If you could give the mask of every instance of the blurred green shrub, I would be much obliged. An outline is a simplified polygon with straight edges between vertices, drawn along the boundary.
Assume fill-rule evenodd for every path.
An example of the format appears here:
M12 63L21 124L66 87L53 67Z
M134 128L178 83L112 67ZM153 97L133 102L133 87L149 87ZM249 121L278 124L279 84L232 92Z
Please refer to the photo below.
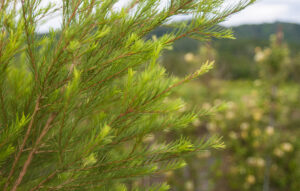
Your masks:
M193 127L180 133L189 134L195 138L216 134L222 135L227 148L224 152L212 153L208 151L200 153L195 157L187 158L188 164L186 168L176 172L167 174L167 178L176 190L220 190L229 191L233 190L258 191L262 190L287 191L299 191L300 167L300 142L299 138L300 134L300 105L299 101L300 93L300 88L298 84L292 81L287 81L288 73L290 68L296 67L289 57L289 50L287 46L273 35L270 47L263 49L257 47L255 59L260 69L260 79L253 81L232 81L210 80L210 86L207 86L207 82L197 82L189 84L177 91L189 105L186 109L191 109L200 104L203 109L209 110L223 104L221 100L227 101L227 107L220 110L208 120L200 118L194 121ZM188 54L185 60L194 60L198 55Z

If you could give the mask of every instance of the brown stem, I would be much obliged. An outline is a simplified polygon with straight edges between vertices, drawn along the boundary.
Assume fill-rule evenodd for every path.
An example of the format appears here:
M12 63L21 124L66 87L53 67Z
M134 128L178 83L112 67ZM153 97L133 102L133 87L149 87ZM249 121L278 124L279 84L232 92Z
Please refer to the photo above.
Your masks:
M33 156L37 150L41 141L46 134L49 130L51 128L51 124L52 122L55 118L57 114L52 113L49 117L40 135L36 141L34 148L32 149L27 158L19 175L19 176L15 182L11 191L16 191L22 180L25 175L30 164L33 158Z
M20 147L19 152L17 154L13 163L13 165L9 174L7 178L7 179L6 183L4 187L4 191L6 191L8 187L10 178L11 178L15 170L17 164L19 160L24 148L31 131L32 127L33 127L33 123L35 119L35 117L39 109L39 107L41 96L39 96L36 102L35 108L31 118L31 120L26 132L24 139L21 146Z
M4 103L4 97L2 92L2 88L0 88L0 98L1 108L3 116L4 125L2 126L7 127L8 123L7 125L7 116Z
M31 189L30 191L39 190L37 189L41 188L42 185L54 177L58 172L58 170L57 170L52 173L45 179L41 182L40 181L39 185Z
M22 5L22 9L24 22L26 37L27 44L28 48L28 52L31 63L34 70L35 76L35 80L37 84L38 82L38 75L37 68L35 62L35 58L33 54L32 47L32 43L33 43L32 39L30 42L30 36L28 28L28 21L26 17L25 3L24 0L21 1Z

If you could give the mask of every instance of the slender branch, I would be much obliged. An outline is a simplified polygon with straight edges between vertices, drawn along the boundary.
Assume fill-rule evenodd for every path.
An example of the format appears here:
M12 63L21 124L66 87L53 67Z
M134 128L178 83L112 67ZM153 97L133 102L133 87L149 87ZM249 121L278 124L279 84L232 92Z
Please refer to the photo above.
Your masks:
M41 141L43 138L47 133L51 127L51 124L52 122L55 118L57 114L53 113L49 116L49 117L40 135L36 141L35 145L31 152L29 154L26 161L25 162L21 171L19 175L19 176L15 182L11 191L16 191L18 187L26 173L29 166L33 158L33 156L37 150Z
M15 159L12 166L11 170L7 178L7 179L6 183L4 187L4 191L6 191L9 185L9 181L12 176L13 175L17 164L20 158L27 141L29 137L36 115L39 110L39 106L41 98L41 96L40 95L37 99L34 111L32 115L31 120L28 127L23 141L20 147L19 151L15 157Z
M67 108L69 104L69 100L67 100L67 102L65 106L64 107L63 112L63 116L59 130L59 140L58 138L59 152L60 162L63 162L63 156L61 155L63 155L62 151L63 153L62 144L62 140L63 128L65 124L65 120L66 116Z
M63 41L63 37L65 32L67 28L68 27L65 27L62 32L62 35L61 35L59 40L55 49L55 53L54 54L56 55L52 62L48 68L48 70L45 76L44 81L42 87L44 90L45 88L46 82L54 66L57 62L59 58L63 53L64 51L68 46L70 42L73 38L73 36L68 39L65 44L65 45L58 53L58 49ZM72 14L69 18L68 23L67 25L69 26L72 20L75 16L81 2L81 0L78 0L75 8ZM65 8L64 5L63 8Z
M89 81L92 80L94 76L95 76L105 69L106 67L107 66L112 63L120 59L132 56L133 55L140 53L141 52L128 52L130 53L123 54L116 57L107 61L100 65L103 67L101 68L94 74L89 78L85 81ZM95 67L91 67L93 68L90 68L86 70L87 72L93 70L97 68ZM98 82L92 85L90 86L92 87L98 83L102 83L100 82ZM89 87L85 89L91 88Z
M30 191L34 191L37 190L42 187L43 183L44 184L53 178L59 171L57 170L53 172L49 175L49 176L42 181L35 187L30 190Z
M36 83L38 83L38 74L35 58L33 54L32 48L33 40L33 38L30 43L30 36L28 26L28 21L26 17L25 2L24 0L21 0L22 5L22 9L24 22L25 28L26 38L28 49L27 48L29 56L32 66L34 70L35 78ZM32 24L31 22L30 24Z
M0 10L1 12L4 8L5 4L5 0L1 0L1 5Z
M190 30L185 33L182 34L168 41L166 44L172 43L177 40L187 36L192 33L202 29L213 23L217 23L231 15L236 13L240 11L246 7L247 6L251 4L251 3L248 4L242 7L239 7L233 10L228 13L221 16L217 17L209 22L203 25L199 28L197 28L197 27ZM207 36L207 34L202 34L205 35Z
M128 70L129 67L127 67L123 69L118 72L111 75L102 80L99 81L91 85L90 86L83 89L81 90L84 91L85 91L100 84L105 82L121 74L127 70Z
M4 125L2 126L7 127L8 123L7 125L7 114L5 108L4 101L4 97L2 91L2 87L0 87L0 101L1 107L3 118Z

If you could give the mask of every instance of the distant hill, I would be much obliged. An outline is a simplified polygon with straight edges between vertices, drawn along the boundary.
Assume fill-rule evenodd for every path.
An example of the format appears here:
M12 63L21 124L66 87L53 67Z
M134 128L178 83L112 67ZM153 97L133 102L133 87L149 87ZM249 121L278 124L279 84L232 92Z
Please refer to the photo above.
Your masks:
M269 39L270 35L274 34L279 29L277 28L281 27L284 34L284 41L287 42L291 50L292 54L297 53L300 51L300 26L299 24L287 23L277 22L275 23L270 24L250 25L242 25L237 27L233 27L234 32L237 39L238 40L251 40L260 42L263 46Z
M275 34L280 26L284 33L284 40L290 45L291 49L297 49L294 51L300 51L300 25L291 23L275 22L277 23L250 25L243 25L235 27L232 27L236 40L234 40L237 44L249 42L256 43L257 46L263 46L268 44L270 35ZM175 43L174 51L181 51L186 52L194 50L200 43L196 40L185 38ZM160 27L149 34L154 35L160 36L164 34L172 31L172 29L165 27ZM216 40L219 41L228 43L228 40Z
M218 53L218 57L217 62L224 78L236 79L243 78L256 78L258 74L258 66L253 62L255 46L264 47L269 46L269 41L270 35L275 34L280 26L284 33L284 40L288 45L291 51L291 56L293 57L300 52L300 25L298 24L276 22L271 24L245 25L234 27L232 27L236 40L223 39L219 40L212 40L212 47L216 49ZM169 58L175 57L183 54L187 52L197 52L201 42L188 38L184 38L175 42L173 50L165 53L169 54ZM172 29L165 27L160 27L150 33L150 35L160 36L164 34L172 31ZM176 59L173 59L173 66L167 67L168 69L173 70L172 68L176 68L181 63L176 63Z
M250 25L242 25L237 27L233 27L234 32L237 39L247 38L260 40L264 40L268 39L270 35L275 33L278 29L278 27L282 27L282 29L285 35L284 34L285 40L289 43L294 43L299 44L300 42L300 25L298 24L297 24L277 22L275 23L268 24Z

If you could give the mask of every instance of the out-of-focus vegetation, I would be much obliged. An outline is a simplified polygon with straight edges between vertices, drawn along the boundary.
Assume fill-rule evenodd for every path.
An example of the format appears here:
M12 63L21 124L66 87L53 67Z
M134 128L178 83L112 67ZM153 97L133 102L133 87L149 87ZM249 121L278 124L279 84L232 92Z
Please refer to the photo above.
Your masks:
M256 64L253 64L253 56L255 52L255 47L259 46L262 47L268 46L270 35L276 32L280 26L282 29L284 34L284 38L290 49L291 57L295 57L300 51L300 25L288 23L275 23L271 24L249 25L236 26L232 28L236 38L235 40L221 39L213 40L211 44L218 54L218 58L216 60L217 65L215 71L219 71L219 76L226 79L256 79L258 76L259 70ZM198 47L206 44L190 38L183 38L174 43L173 50L165 53L163 62L164 64L170 72L176 75L183 76L187 73L185 64L182 65L184 54L189 53L198 54ZM165 27L160 27L151 33L150 36L155 35L158 37L166 33L170 33L172 30Z
M280 28L277 23L257 26L243 26L235 28L237 35L240 39L233 41L224 41L201 44L196 49L192 39L186 39L187 47L189 43L194 50L183 48L188 51L180 51L175 47L172 51L165 54L162 61L171 74L180 76L188 73L198 67L206 60L216 60L216 66L215 70L198 81L185 85L176 91L188 104L186 110L192 110L199 107L208 110L218 108L217 112L208 118L200 118L194 121L193 126L172 136L179 137L183 134L196 138L217 134L222 136L226 146L225 151L211 152L203 152L194 157L186 157L187 167L174 172L166 173L165 177L172 186L173 190L202 191L262 191L297 191L300 187L300 138L300 77L300 52L297 47L300 42L295 31L300 29L299 25L287 24L281 24ZM265 35L272 32L278 34L273 36ZM287 38L283 40L283 30Z
M278 89L278 102L276 110L277 115L276 119L276 126L269 125L269 115L268 111L269 101L264 95L265 90L262 81L258 80L254 81L242 80L229 81L217 80L213 80L209 87L200 82L191 83L178 90L178 94L180 94L189 105L188 110L196 106L208 109L220 104L226 103L227 107L211 116L209 120L200 118L193 123L193 127L181 133L188 134L195 138L216 134L222 135L226 146L225 151L219 151L215 153L208 151L197 155L197 159L193 157L185 159L188 161L188 167L174 173L167 174L168 179L171 183L176 185L177 190L222 190L226 191L237 190L263 190L266 171L269 171L270 180L269 183L271 190L297 190L299 187L300 169L299 162L299 148L300 144L299 139L300 134L299 129L300 120L299 97L300 93L298 84L294 83L284 83Z

